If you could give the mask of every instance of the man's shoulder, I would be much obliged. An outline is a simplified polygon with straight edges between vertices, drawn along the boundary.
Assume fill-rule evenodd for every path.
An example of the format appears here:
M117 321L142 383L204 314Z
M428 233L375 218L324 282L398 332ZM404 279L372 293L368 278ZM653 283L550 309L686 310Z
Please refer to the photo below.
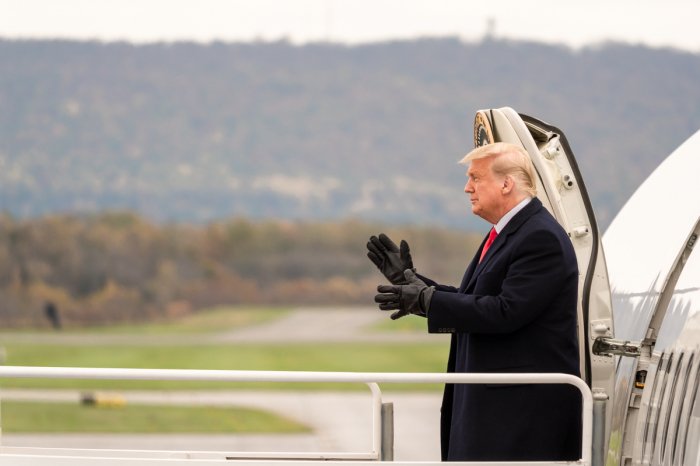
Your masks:
M554 232L562 233L566 235L565 231L551 213L543 206L530 217L526 223L530 225L533 228L542 228L550 230Z
M568 234L547 209L543 206L525 221L517 233L523 239L527 237L540 241L544 238L548 238L552 240L556 239L559 244L566 250L573 249Z

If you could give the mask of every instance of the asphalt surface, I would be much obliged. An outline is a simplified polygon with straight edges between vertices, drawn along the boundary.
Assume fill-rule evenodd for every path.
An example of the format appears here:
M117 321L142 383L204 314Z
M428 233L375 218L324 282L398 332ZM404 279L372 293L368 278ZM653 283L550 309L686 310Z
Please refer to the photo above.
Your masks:
M367 328L389 319L389 314L374 307L352 308L302 308L292 311L283 318L265 323L216 333L200 334L133 334L47 333L0 333L0 343L63 345L166 345L259 344L297 344L341 342L354 343L390 343L435 342L449 340L449 334L373 332Z
M270 411L296 420L312 428L312 434L8 434L2 433L2 446L15 446L183 451L252 451L371 452L372 412L369 392L262 391L121 391L129 404L147 404L251 407ZM247 344L369 343L443 342L450 336L422 333L383 333L371 331L370 327L389 319L388 313L379 312L375 307L357 308L299 308L280 319L262 324L210 334L158 335L146 334L18 333L0 334L0 343L18 343L56 345L142 345ZM383 401L395 403L395 460L439 461L439 421L440 393L390 393L383 393ZM0 399L15 400L78 403L81 393L73 390L28 390L0 389Z
M119 393L124 396L129 404L208 406L235 406L261 409L294 419L312 428L314 434L217 434L213 435L153 434L2 434L3 446L18 446L80 448L212 451L284 451L371 452L372 412L372 399L370 393L354 392L271 391L125 391ZM395 460L439 461L439 410L441 399L441 393L390 393L383 393L383 402L394 402L395 446ZM0 392L2 400L13 400L79 403L80 392L72 390L28 390L6 389Z

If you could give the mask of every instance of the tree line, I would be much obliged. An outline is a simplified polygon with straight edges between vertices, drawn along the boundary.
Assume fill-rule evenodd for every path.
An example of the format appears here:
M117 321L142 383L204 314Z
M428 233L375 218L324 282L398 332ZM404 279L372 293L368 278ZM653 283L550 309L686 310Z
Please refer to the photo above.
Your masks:
M277 220L254 221L244 218L201 224L176 223L164 224L153 222L129 211L112 211L91 215L51 215L33 219L16 219L7 214L0 216L0 326L48 326L44 313L48 302L57 309L65 327L124 322L136 322L167 319L213 306L228 304L336 305L347 304L371 304L377 285L383 283L383 278L366 256L365 244L371 235L384 232L397 241L405 238L410 244L418 271L439 281L454 284L458 283L471 257L483 238L480 234L432 227L390 226L356 220L333 222L296 222Z

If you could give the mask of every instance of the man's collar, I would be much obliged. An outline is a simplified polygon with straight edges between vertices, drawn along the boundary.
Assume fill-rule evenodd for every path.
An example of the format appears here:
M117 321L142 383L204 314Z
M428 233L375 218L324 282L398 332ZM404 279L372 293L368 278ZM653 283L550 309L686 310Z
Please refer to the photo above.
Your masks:
M497 234L500 234L503 229L513 217L532 201L532 198L527 197L518 204L502 217L496 225L494 225Z

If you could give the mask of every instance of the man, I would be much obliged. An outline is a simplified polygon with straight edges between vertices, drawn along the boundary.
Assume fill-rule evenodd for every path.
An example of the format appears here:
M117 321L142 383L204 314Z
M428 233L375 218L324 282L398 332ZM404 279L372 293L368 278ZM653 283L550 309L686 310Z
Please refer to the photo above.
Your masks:
M396 310L391 319L413 314L427 316L429 333L452 333L448 372L502 373L555 372L580 376L577 331L577 310L578 268L573 247L567 234L536 197L536 175L528 153L516 145L497 143L476 148L460 162L470 164L465 192L469 194L473 213L494 225L467 269L460 287L444 286L415 273L408 245L403 240L399 249L386 235L371 238L368 255L394 286L379 286L375 300L382 310ZM447 384L444 392L441 421L442 459L449 461L539 461L578 460L581 454L581 397L576 388L564 385L511 385Z

